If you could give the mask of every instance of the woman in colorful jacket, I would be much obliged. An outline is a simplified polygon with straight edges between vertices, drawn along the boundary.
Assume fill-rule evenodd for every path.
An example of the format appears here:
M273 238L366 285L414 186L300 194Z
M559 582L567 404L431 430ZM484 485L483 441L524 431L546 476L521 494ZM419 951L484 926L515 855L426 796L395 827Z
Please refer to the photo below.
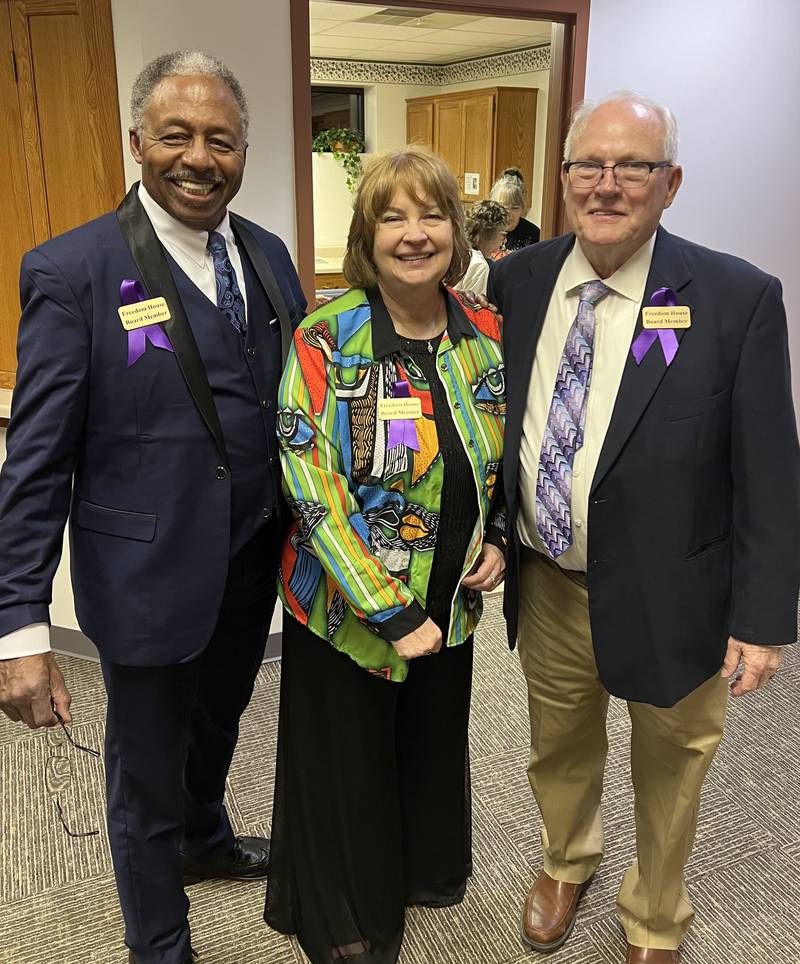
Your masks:
M495 587L504 575L503 516L495 486L502 449L506 392L498 318L489 311L466 309L445 285L462 276L469 258L457 183L442 161L416 149L381 156L367 169L358 188L343 269L352 289L306 318L297 331L280 391L279 431L285 492L295 519L284 548L280 576L284 615L281 701L270 870L265 917L271 927L296 936L313 964L394 964L399 955L406 905L447 906L461 901L471 869L470 799L467 737L472 663L472 636L481 614L481 591Z

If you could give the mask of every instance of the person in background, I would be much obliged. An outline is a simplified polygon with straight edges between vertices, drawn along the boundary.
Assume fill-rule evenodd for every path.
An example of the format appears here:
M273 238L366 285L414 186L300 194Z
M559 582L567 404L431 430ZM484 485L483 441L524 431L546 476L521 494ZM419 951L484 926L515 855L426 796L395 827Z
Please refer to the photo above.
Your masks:
M509 252L523 248L538 242L540 237L540 228L522 216L529 210L529 202L522 173L516 168L506 168L491 188L490 199L503 205L508 210L508 222L505 242L493 260L497 260Z
M472 248L469 266L463 278L457 283L457 287L485 296L489 277L490 263L488 259L492 253L500 249L505 239L508 220L508 211L496 201L486 200L474 204L466 218L466 237Z
M234 834L224 802L226 777L261 659L276 598L277 563L283 529L275 414L282 359L306 304L292 262L281 239L227 210L243 180L249 112L241 84L226 66L206 53L181 51L157 57L135 79L131 101L130 150L143 172L118 209L34 248L23 260L17 379L0 487L0 710L31 727L68 725L71 699L49 647L48 605L69 513L73 589L79 625L99 650L108 700L105 751L109 840L130 955L135 964L185 964L193 959L184 883L211 877L250 880L267 875L268 840ZM153 319L149 325L134 324L143 312ZM135 326L123 327L120 310Z
M468 730L473 649L472 638L482 610L481 592L496 587L504 575L503 511L494 494L503 445L505 390L498 318L489 310L465 308L447 286L463 275L469 256L457 183L444 162L415 148L373 160L358 186L343 269L353 289L308 317L297 330L280 391L279 425L285 493L295 518L282 555L279 592L285 605L278 752L270 873L264 919L279 932L296 935L313 964L394 964L400 951L406 905L441 907L460 903L472 870Z
M681 187L677 125L670 110L631 91L577 109L566 140L561 178L570 233L520 252L494 267L488 294L503 314L509 385L508 433L503 469L509 521L509 563L504 605L510 645L517 641L528 688L532 743L528 774L543 819L543 868L530 889L521 918L523 940L538 952L554 951L571 936L578 904L603 858L602 788L607 749L606 718L610 694L626 701L631 722L631 776L635 797L636 858L621 879L616 908L627 937L626 964L678 964L680 944L694 917L683 871L693 848L703 783L723 734L728 696L741 697L766 685L781 665L783 645L796 641L800 554L800 456L792 397L786 316L779 281L745 261L669 234L659 222ZM753 880L754 901L770 901ZM740 931L743 947L749 937L746 918Z

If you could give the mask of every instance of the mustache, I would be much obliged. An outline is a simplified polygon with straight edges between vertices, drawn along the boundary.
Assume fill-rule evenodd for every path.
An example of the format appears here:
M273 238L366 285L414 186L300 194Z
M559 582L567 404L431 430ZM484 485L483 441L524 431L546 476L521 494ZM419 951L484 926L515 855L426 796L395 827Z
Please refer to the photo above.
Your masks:
M214 185L223 183L224 178L218 175L202 175L190 170L185 170L177 172L169 172L164 174L163 179L171 181L190 181L200 184L209 184Z

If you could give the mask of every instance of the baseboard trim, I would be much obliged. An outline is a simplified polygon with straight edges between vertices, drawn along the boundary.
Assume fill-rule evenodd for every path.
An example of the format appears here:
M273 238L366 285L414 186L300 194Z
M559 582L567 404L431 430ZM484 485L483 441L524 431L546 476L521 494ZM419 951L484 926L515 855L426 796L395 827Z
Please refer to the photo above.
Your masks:
M96 647L89 638L77 630L52 626L51 631L51 644L53 651L59 654L95 662L99 662L99 654ZM264 662L269 662L281 658L282 633L272 633L268 638L265 651Z

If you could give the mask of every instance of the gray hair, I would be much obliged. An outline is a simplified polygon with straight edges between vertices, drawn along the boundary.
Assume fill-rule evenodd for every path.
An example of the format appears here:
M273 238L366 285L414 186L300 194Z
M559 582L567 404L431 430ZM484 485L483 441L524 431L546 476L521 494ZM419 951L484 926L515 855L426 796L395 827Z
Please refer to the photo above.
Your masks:
M664 144L663 157L658 159L667 161L673 164L677 163L679 138L677 122L674 115L670 109L634 91L622 90L610 94L596 102L585 100L574 109L570 126L564 145L564 160L569 162L575 141L583 132L590 117L597 108L606 104L620 103L639 104L651 111L660 119L664 130Z
M519 208L527 212L528 206L525 185L521 171L516 168L508 168L503 170L491 189L490 198L508 208Z
M133 126L141 136L144 114L155 89L162 80L172 76L200 76L216 78L224 82L231 91L237 104L243 137L247 138L249 122L249 113L246 98L241 85L233 73L223 62L212 56L200 51L176 51L159 56L144 67L137 77L133 85L130 104L131 117Z

